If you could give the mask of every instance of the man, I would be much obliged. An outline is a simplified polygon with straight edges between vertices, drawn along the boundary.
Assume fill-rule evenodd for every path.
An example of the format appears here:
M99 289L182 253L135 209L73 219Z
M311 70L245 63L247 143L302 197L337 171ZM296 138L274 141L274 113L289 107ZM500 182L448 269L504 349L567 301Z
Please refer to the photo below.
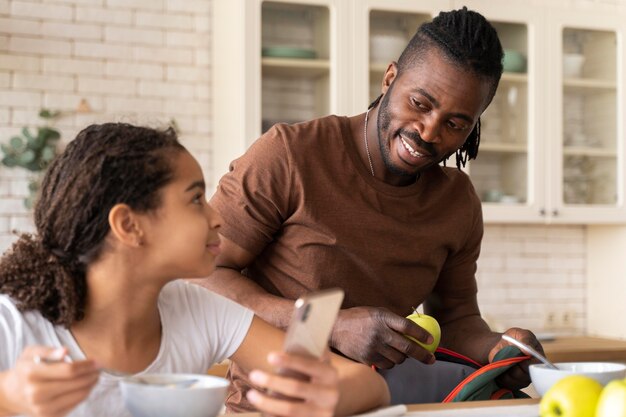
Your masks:
M300 124L275 126L252 145L247 153L232 163L230 172L221 179L219 189L210 202L224 217L222 252L216 273L202 284L253 309L259 316L281 328L287 327L295 298L308 291L335 286L345 289L346 298L331 337L331 346L346 356L381 369L397 368L434 363L435 357L403 334L428 343L431 335L404 317L423 302L425 312L437 318L442 328L441 345L486 364L506 343L483 322L477 305L475 272L483 231L481 205L468 177L457 168L477 154L480 134L479 118L493 98L502 72L502 49L495 30L480 14L464 9L442 13L430 23L422 24L397 62L390 63L382 82L382 94L364 114L351 117L330 116ZM227 402L233 411L247 410L245 377L234 364L231 371L235 391ZM528 385L527 362L508 371L499 380L504 387L519 388ZM527 330L510 329L505 333L541 349L534 335ZM456 168L443 168L438 164L455 154Z

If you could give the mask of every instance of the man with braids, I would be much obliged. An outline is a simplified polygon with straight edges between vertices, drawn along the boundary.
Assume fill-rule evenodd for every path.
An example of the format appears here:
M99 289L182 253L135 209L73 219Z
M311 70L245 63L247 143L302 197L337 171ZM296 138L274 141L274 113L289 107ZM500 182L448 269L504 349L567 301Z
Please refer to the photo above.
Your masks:
M424 372L423 385L403 386L417 396L406 397L391 386L392 402L439 401L458 380L432 382L439 369L432 354L403 336L408 335L428 344L432 336L405 317L418 305L439 321L442 329L441 345L486 364L507 343L482 320L477 303L475 273L483 231L481 205L468 177L458 168L477 156L480 136L480 116L492 100L501 77L503 52L496 31L483 16L465 8L440 14L432 21L421 26L397 61L389 64L382 81L382 93L363 114L351 117L330 116L296 125L276 125L255 142L243 156L231 163L230 172L223 177L211 203L226 221L221 231L224 244L215 273L202 284L252 309L261 317L280 328L287 327L292 300L311 290L336 286L346 290L345 300L331 337L331 347L349 358L385 370L400 364L409 367L408 376ZM246 410L245 391L250 387L236 363L229 369L235 391L228 404L235 410ZM516 389L530 384L527 361L505 373L499 380L502 386ZM542 350L531 331L514 328L505 332ZM456 167L440 167L450 156L456 156Z
M104 371L110 369L131 373L204 373L212 364L229 357L241 363L260 387L301 400L277 398L252 390L248 398L260 410L273 416L323 416L352 414L388 403L389 393L382 377L366 366L329 353L326 362L280 353L285 335L238 304L178 278L204 277L212 272L220 246L219 229L223 219L206 203L204 179L199 164L177 139L173 130L160 131L123 124L106 124L87 127L50 166L42 183L42 194L35 208L36 235L22 235L0 262L0 415L115 417L131 416L124 408L118 384L120 377ZM310 375L308 383L274 375L277 367Z

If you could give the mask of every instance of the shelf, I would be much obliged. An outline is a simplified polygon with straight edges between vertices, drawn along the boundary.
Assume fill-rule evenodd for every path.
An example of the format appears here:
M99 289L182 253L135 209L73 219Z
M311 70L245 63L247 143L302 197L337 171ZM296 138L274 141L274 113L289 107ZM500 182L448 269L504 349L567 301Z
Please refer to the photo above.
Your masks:
M594 89L607 90L616 90L616 84L614 81L610 81L598 79L574 78L566 78L563 82L563 86L568 89L582 91Z
M374 73L383 74L387 69L390 62L385 63L383 62L378 62L376 63L370 63L370 72Z
M525 144L505 143L486 143L482 142L479 148L480 152L485 152L516 153L527 153L527 148Z
M305 59L283 58L276 58L264 57L261 59L263 76L288 77L297 77L316 78L329 75L330 65L329 60L321 59Z
M595 157L614 158L618 157L616 151L611 149L596 148L588 147L579 147L581 146L573 147L565 146L562 153L566 156L586 156Z
M501 78L501 82L520 83L525 83L528 81L528 77L526 73L520 73L504 72Z

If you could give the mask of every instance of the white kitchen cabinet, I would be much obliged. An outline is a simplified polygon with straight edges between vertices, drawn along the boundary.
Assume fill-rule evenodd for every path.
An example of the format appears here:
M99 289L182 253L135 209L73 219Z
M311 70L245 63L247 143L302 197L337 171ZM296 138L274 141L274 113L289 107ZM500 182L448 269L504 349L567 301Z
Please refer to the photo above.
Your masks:
M350 48L348 40L349 30L348 2L344 0L290 0L286 1L244 0L214 0L213 5L213 148L213 185L226 172L231 161L241 155L262 132L264 126L277 121L299 121L331 113L344 114L349 110L349 87L347 81L350 77L348 59Z
M515 1L470 0L463 3L485 15L497 28L505 50L516 50L527 57L526 73L515 74L505 72L494 101L483 117L484 127L478 159L470 164L469 172L484 203L485 220L489 222L572 223L585 224L622 223L626 222L624 151L624 117L617 117L623 113L624 96L623 61L624 52L622 15L599 10L583 10L554 6L531 6ZM576 60L583 61L583 65L576 69ZM462 3L455 0L455 7Z
M591 9L581 10L510 0L454 0L450 1L430 0L214 0L214 184L227 169L228 162L240 155L272 122L304 120L330 113L349 115L361 113L379 93L383 73L422 22L430 20L441 10L465 5L484 14L497 29L505 50L519 53L526 61L522 68L505 71L493 103L483 116L483 128L478 159L469 163L467 169L483 202L485 222L562 223L626 223L625 103L624 44L624 13ZM285 47L314 52L314 57L304 58L267 56L268 49ZM563 67L564 56L584 56L584 61L579 74Z

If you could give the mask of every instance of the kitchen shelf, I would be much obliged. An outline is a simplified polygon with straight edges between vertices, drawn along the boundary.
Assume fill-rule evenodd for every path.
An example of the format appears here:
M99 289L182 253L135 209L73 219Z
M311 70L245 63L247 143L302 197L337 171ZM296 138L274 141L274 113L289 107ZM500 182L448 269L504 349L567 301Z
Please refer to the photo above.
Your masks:
M606 149L590 147L582 147L578 146L574 147L570 146L565 146L563 152L564 156L585 156L596 157L617 158L617 152L612 149Z
M488 152L511 153L523 153L523 154L527 153L527 148L526 144L497 143L480 143L480 152Z
M276 77L295 77L316 78L329 75L330 65L329 60L323 59L307 59L285 58L277 58L263 57L261 61L263 74L264 75Z
M528 81L528 77L526 73L520 73L504 72L501 78L501 82L518 83L527 83Z
M586 90L615 90L617 86L616 83L617 82L598 79L578 78L566 78L563 82L564 87L570 91L579 91L583 92Z

